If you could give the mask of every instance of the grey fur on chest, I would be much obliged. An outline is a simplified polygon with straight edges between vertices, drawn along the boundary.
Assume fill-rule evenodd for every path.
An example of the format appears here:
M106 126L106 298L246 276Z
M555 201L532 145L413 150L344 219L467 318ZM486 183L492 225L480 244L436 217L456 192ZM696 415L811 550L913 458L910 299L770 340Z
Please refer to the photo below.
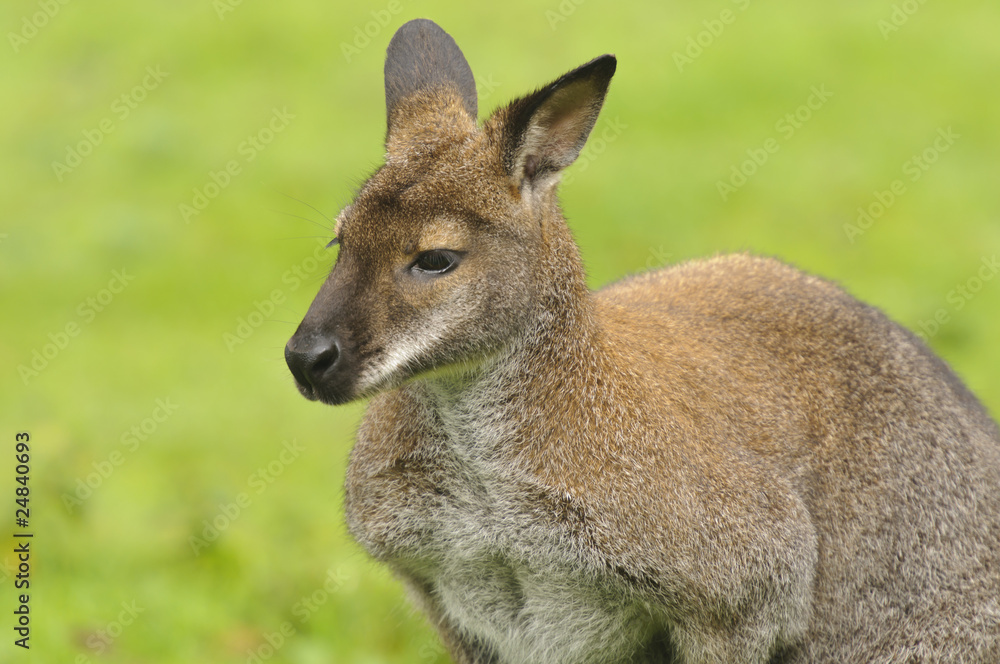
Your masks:
M653 619L646 609L629 595L621 580L589 559L585 547L586 515L568 496L555 496L511 467L470 455L468 446L459 451L446 442L428 455L399 463L367 480L363 501L350 508L355 535L376 556L416 580L429 591L447 619L481 643L486 644L500 662L602 662L635 661L639 646L653 638Z

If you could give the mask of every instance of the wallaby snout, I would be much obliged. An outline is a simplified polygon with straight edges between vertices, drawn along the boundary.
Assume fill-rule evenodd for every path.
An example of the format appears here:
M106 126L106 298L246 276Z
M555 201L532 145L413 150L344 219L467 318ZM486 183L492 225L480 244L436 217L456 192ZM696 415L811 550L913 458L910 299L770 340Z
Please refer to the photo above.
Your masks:
M480 124L473 75L456 43L436 24L420 18L401 27L389 45L385 67L386 160L337 218L337 262L284 353L301 393L330 404L371 397L346 473L346 518L353 537L400 578L436 627L456 664L812 664L890 662L997 664L1000 660L1000 429L957 376L914 335L835 285L774 260L742 254L694 261L639 275L593 292L555 194L561 171L575 161L597 119L617 64L613 55L601 56L495 111Z
M330 278L324 285L294 334L287 343L284 352L285 360L299 390L308 399L334 405L345 403L357 397L355 388L358 376L358 352L351 329L364 328L364 312L349 304L354 290L342 288Z
M284 353L286 362L300 391L311 400L320 399L319 395L341 369L341 352L339 343L334 337L313 335L305 336L295 335L287 344Z

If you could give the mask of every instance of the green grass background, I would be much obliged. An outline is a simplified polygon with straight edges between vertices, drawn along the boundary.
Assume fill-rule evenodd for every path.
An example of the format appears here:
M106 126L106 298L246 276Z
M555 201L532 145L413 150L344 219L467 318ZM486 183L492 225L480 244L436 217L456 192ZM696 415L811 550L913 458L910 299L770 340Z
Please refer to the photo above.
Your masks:
M595 287L632 272L700 256L745 249L777 256L838 281L913 330L942 310L947 319L930 341L995 413L1000 412L1000 279L991 274L968 299L953 292L1000 251L1000 4L985 1L667 2L568 0L536 3L356 2L67 2L25 43L10 43L43 5L17 0L0 6L4 42L0 47L0 289L3 321L0 325L0 516L3 662L92 663L287 662L447 662L433 634L407 606L398 585L351 542L342 523L342 479L362 403L333 409L300 398L281 353L335 255L310 259L326 225L380 160L384 118L381 67L391 33L409 17L431 16L455 37L484 85L483 113L604 52L616 52L620 64L596 133L609 137L574 166L561 195ZM31 497L31 656L13 646L13 438L18 430L32 434ZM780 148L726 201L716 184L773 136ZM200 214L186 221L178 209L234 158L242 168ZM907 189L860 237L849 238L844 228L898 178ZM108 117L114 128L61 182L52 165ZM915 183L906 178L903 165L949 127L959 137ZM250 501L210 545L196 554L190 540L242 494ZM833 95L788 139L774 125L807 101L814 85ZM295 116L249 163L239 145L267 125L276 107ZM71 322L80 329L37 376L22 377L20 370ZM123 119L112 104L144 80L147 66L169 74ZM281 301L239 346L227 347L226 337L277 289ZM106 288L116 269L133 278L90 322L77 309ZM153 415L159 398L177 406L174 412L130 450L121 437ZM674 59L700 34L703 52L680 70ZM64 502L89 475L96 489L71 510ZM286 440L305 449L288 464L278 462ZM374 35L353 54L343 51L367 26ZM906 21L890 34L879 28L905 7ZM260 492L258 468L282 471ZM122 625L123 602L143 611ZM731 23L711 24L728 9Z

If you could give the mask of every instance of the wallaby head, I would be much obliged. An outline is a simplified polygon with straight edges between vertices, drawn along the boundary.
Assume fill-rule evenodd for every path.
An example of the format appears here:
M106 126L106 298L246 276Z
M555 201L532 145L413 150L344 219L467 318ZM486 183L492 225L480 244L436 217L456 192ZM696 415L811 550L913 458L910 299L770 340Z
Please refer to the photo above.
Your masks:
M576 159L595 123L617 62L612 55L601 56L492 114L480 128L477 123L477 95L473 73L453 39L432 21L417 19L402 26L389 44L385 66L387 124L385 161L337 218L335 232L340 248L336 263L284 353L302 394L335 405L398 385L416 374L451 366L475 366L523 331L552 296L569 303L587 294L577 252L558 210L554 189L559 173Z

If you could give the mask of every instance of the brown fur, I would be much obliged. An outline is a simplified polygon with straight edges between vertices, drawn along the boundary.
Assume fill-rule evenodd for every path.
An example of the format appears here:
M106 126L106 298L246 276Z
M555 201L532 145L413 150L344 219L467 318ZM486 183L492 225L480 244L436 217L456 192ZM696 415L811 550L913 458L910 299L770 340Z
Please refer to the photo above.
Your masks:
M587 291L580 257L556 202L557 173L576 157L596 118L615 65L606 55L500 110L476 128L466 62L449 37L428 21L415 21L397 32L387 65L388 158L337 222L342 248L336 265L285 352L303 394L332 404L372 396L347 472L347 516L351 531L364 547L396 572L439 630L456 662L809 662L1000 662L1000 431L979 403L942 361L910 333L832 284L767 258L739 255L697 261L627 279L595 293ZM422 253L435 249L458 251L458 266L436 277L413 270ZM431 48L434 76L392 59L421 53ZM397 69L418 81L393 82Z

